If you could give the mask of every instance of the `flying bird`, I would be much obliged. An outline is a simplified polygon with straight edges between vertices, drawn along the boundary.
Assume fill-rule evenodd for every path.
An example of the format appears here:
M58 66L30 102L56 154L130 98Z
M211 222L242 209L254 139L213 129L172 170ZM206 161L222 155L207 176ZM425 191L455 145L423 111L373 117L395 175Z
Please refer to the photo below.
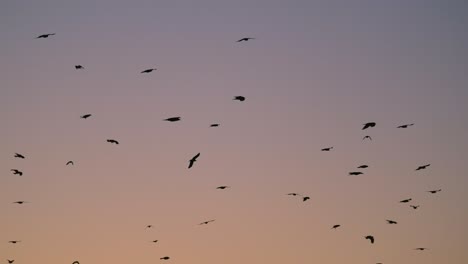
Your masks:
M361 172L349 172L349 174L350 176L355 175L360 175L364 173Z
M425 169L431 165L432 164L427 164L425 165L420 166L415 170L417 171Z
M74 162L73 161L69 161L65 164L68 165L74 165Z
M246 37L244 38L243 38L237 41L238 42L239 42L247 41L252 40L256 38Z
M21 205L25 203L30 203L26 201L16 201L12 203L15 204L15 203Z
M145 228L145 229L152 228L154 226L152 225L147 225Z
M303 198L303 202L304 202L310 199L310 197L306 196L304 197Z
M92 114L84 114L86 115L80 116L80 118L85 119L86 119L92 116Z
M71 264L80 264L80 262L79 261L75 261Z
M162 260L168 260L171 258L167 256L159 258Z
M152 73L150 72L155 71L158 69L154 68L151 68L153 69L147 69L141 72L142 73Z
M228 186L220 186L215 189L219 189L223 190L231 187Z
M211 124L210 127L217 127L221 124L214 123L216 124Z
M160 240L152 240L154 241L150 241L153 243L156 243Z
M417 250L422 251L429 249L427 248L416 248L413 250Z
M11 170L15 176L16 175L22 176L23 174L23 172L16 169L11 169Z
M371 127L375 127L376 125L376 123L374 122L367 122L369 123L365 123L362 129L363 130L364 130Z
M428 191L429 193L434 194L438 192L441 192L443 190L441 189L437 189L439 190L434 190Z
M22 241L12 240L14 241L10 241L7 243L15 244L19 243Z
M108 139L107 142L109 142L109 143L118 145L120 143L116 140L112 139Z
M193 165L197 159L200 155L200 153L197 154L189 160L189 164L188 168L190 169Z
M411 198L408 199L402 200L401 199L400 203L407 203L411 201L413 199Z
M363 138L362 140L368 139L371 140L373 139L368 135L367 135L364 137Z
M370 167L367 165L362 165L356 168L364 169Z
M243 96L235 96L233 100L237 100L242 102L245 101L246 98Z
M417 209L421 206L418 205L411 205L409 206L416 210Z
M85 68L81 65L75 65L75 69L79 70L80 68L81 70Z
M162 121L166 121L173 122L180 121L181 119L181 117L172 117L165 119Z
M407 127L412 126L415 124L413 123L409 124L407 124L398 126L397 128L409 128Z
M15 260L11 260L7 259L7 262L11 264L12 262L13 264Z
M336 224L338 225L332 225L334 226L330 229L336 229L342 225Z
M327 147L329 148L324 148L320 150L322 151L330 151L334 148L332 147Z
M397 222L392 220L386 220L388 224L397 224Z
M48 34L38 35L40 36L36 37L36 39L43 38L48 38L50 36L57 35L54 33L50 33Z
M211 222L214 222L216 220L210 220L203 222L198 225L206 225Z
M15 156L13 157L18 158L25 159L25 156L22 155L18 153L15 153Z
M296 193L289 193L286 195L293 196L302 196L300 194Z
M370 241L373 245L374 241L374 237L370 235L369 235L364 238L370 240Z

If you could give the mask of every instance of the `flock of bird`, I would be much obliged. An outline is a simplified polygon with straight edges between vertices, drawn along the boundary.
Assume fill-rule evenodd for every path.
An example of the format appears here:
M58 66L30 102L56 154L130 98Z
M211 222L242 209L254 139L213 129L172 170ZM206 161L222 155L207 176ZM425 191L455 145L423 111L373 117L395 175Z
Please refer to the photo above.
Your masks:
M356 176L364 174L363 170L368 168L368 165L363 164L357 167L358 171L352 171L347 174L351 176ZM196 153L188 162L188 169L192 168L202 153ZM309 201L310 197L297 193L293 192L285 194L288 196L300 197L303 202ZM363 124L362 131L376 126L376 122L370 122ZM364 239L368 240L373 245L376 241L374 236L369 234L364 236ZM35 39L45 39L56 35L54 32L49 34L44 34L40 35ZM177 116L178 117L170 117L162 121L175 122L181 121L181 117ZM24 172L16 168L11 170L13 175L23 176ZM426 170L431 164L425 164L417 167L415 171ZM234 96L233 100L243 102L247 99L243 96ZM19 153L15 153L13 158L22 159L26 159L25 155ZM398 129L408 128L415 125L414 123L397 126ZM119 141L114 139L107 139L106 141L111 144L120 145ZM256 38L247 37L239 39L237 42L246 42ZM156 68L152 68L141 71L142 74L150 73L157 70ZM198 225L207 225L215 221L215 219L200 222ZM394 225L398 224L398 222L390 219L386 219L387 224ZM322 148L321 151L327 152L331 151L335 148L332 146L330 147ZM414 199L408 198L398 202L404 204L409 203ZM87 119L93 116L90 113L80 116L81 119ZM343 226L340 224L333 224L331 229L336 230ZM21 200L12 203L20 205L30 202ZM85 68L81 65L75 65L75 70L84 70ZM442 191L441 189L427 191L432 194L435 194ZM11 240L7 243L13 244L17 244L21 242L20 240ZM222 190L230 188L230 186L220 186L215 189ZM418 247L413 250L423 251L429 249L424 247ZM409 206L415 210L419 208L419 205L410 204ZM159 258L162 260L170 260L170 256L164 256ZM365 135L362 140L369 139L367 140L372 140L371 136ZM8 264L14 263L15 259L7 259ZM210 125L210 127L217 127L221 124L215 123ZM70 160L65 165L74 165L74 162ZM153 225L148 225L144 228L149 229L153 228ZM80 264L79 260L71 263L74 264ZM152 243L156 243L160 240L153 240ZM379 262L378 264L383 264Z

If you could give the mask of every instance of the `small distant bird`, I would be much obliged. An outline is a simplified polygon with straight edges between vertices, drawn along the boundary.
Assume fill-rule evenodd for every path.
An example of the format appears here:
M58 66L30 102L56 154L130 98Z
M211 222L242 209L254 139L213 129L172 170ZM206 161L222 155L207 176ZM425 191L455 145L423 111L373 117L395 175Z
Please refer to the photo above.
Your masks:
M182 120L181 119L181 117L171 117L163 120L165 121L174 122Z
M120 143L116 140L112 139L108 139L107 142L109 142L109 143L118 145Z
M153 243L156 243L160 240L152 240L154 241L150 241Z
M422 251L429 249L427 248L416 248L413 250L417 250Z
M11 264L12 262L13 264L15 260L11 260L7 259L7 262Z
M306 196L304 197L303 198L303 202L304 202L310 199L310 197Z
M16 244L21 242L22 241L12 240L14 241L9 241L8 243Z
M370 241L373 245L374 241L374 237L370 235L369 235L364 238L370 240Z
M216 220L210 220L203 222L198 225L206 225L211 222L214 222Z
M68 165L74 165L74 162L73 161L69 161L65 164Z
M392 220L386 220L388 224L397 224L397 222Z
M11 170L15 176L16 175L22 176L23 174L23 172L16 169L11 169Z
M188 168L190 169L193 165L197 159L200 155L200 153L197 154L189 160L189 164Z
M402 200L401 199L400 203L407 203L411 201L413 199L411 198L408 199Z
M217 127L221 124L214 123L216 124L211 124L210 127Z
M231 187L228 186L220 186L215 189L219 189L223 190Z
M16 204L14 203L21 205L26 203L30 203L26 201L17 201L12 203Z
M410 207L416 210L417 209L421 206L417 205L410 205Z
M80 262L79 261L75 261L71 264L80 264Z
M371 140L373 139L368 135L367 135L364 137L363 138L362 140L368 139Z
M349 172L350 177L352 175L360 175L364 173L361 172Z
M40 36L36 37L36 39L43 38L48 38L50 36L57 35L54 33L50 33L48 34L38 35Z
M151 68L153 69L147 69L141 72L142 73L152 73L150 72L155 71L158 69L154 68Z
M407 124L398 126L397 128L409 128L407 127L412 126L415 124L413 123L409 124Z
M427 164L425 165L420 166L415 170L417 171L425 169L431 165L432 164Z
M364 130L371 127L375 127L376 125L376 123L374 122L367 122L369 123L365 123L362 129L363 130Z
M342 225L336 224L338 225L332 225L334 226L330 229L336 229Z
M362 165L358 167L356 167L362 169L370 167L367 165Z
M244 38L243 38L237 41L238 42L239 42L247 41L252 40L256 38L246 37Z
M296 193L289 193L286 195L293 196L302 196L300 194Z
M441 192L442 190L443 189L439 189L437 190L427 191L430 193L434 194L438 192Z
M153 227L153 225L147 225L145 229L148 229Z
M334 148L332 147L327 147L329 148L324 148L320 150L322 151L330 151Z
M243 102L241 101L245 101L246 98L243 96L235 96L233 100L237 100Z
M80 118L85 119L86 119L92 116L92 114L84 114L86 115L80 116Z
M75 69L80 70L78 69L83 69L85 68L81 65L75 65Z
M18 153L15 153L15 156L13 157L18 158L25 159L25 156L22 155Z
M162 260L168 260L171 258L167 256L159 258Z

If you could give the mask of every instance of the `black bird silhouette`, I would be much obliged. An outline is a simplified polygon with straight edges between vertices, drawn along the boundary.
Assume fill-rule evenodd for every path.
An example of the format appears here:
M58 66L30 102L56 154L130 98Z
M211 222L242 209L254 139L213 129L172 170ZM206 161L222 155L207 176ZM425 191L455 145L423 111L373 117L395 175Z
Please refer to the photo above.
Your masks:
M73 161L69 161L65 164L68 165L74 165L74 162Z
M334 226L330 229L336 229L342 225L336 224L338 225L332 225Z
M365 135L367 136L364 136L362 140L363 140L367 139L372 140L372 139L369 135Z
M210 220L203 222L198 225L206 225L211 222L214 222L216 220Z
M43 38L48 38L50 36L57 35L54 33L50 33L48 34L38 35L40 36L36 37L36 39Z
M220 186L215 189L219 189L223 190L231 187L228 186Z
M304 202L310 199L310 197L306 196L304 197L303 198L303 202Z
M241 42L251 40L256 38L246 37L244 38L243 38L237 41L237 42Z
M14 244L20 243L22 241L13 240L11 241L7 242L9 243Z
M15 260L11 260L7 259L7 262L11 264L12 262L13 264Z
M71 264L80 264L80 262L79 261L75 261Z
M152 73L150 72L155 71L158 69L154 68L151 68L153 69L147 69L141 72L142 73Z
M162 260L168 260L171 258L167 256L159 258Z
M409 206L416 210L417 209L421 206L418 205L411 205Z
M370 167L367 165L362 165L356 168L364 169Z
M181 117L172 117L165 119L162 121L166 121L173 122L180 121L181 119Z
M189 164L188 168L190 169L193 165L197 159L200 155L200 153L197 154L189 160Z
M118 145L120 143L116 140L112 139L108 139L107 142L109 142L109 143Z
M408 199L402 200L401 199L400 203L407 203L411 201L413 199L411 198Z
M300 194L296 193L289 193L286 195L293 196L302 196Z
M420 166L415 170L417 171L425 169L431 165L432 164L427 164L425 165Z
M374 122L367 122L369 123L365 123L362 129L363 130L364 130L371 127L375 127L376 125L376 123Z
M422 251L429 249L427 248L416 248L413 250L417 250Z
M443 189L440 189L436 190L432 190L427 192L434 194L438 192L441 192L442 190Z
M349 172L350 177L352 175L360 175L364 173L361 172Z
M156 243L160 240L152 240L154 241L150 241L153 243Z
M145 229L152 228L154 226L152 225L147 225L145 228Z
M86 119L92 116L92 114L84 114L86 115L80 116L80 118L85 119Z
M214 123L216 124L211 124L210 127L217 127L221 124Z
M386 220L388 224L397 224L397 222L392 220Z
M334 148L332 147L327 147L329 148L324 148L320 150L322 151L330 151Z
M76 70L80 69L84 69L85 68L81 65L75 65L75 69L78 69Z
M369 239L372 244L374 243L374 237L370 235L369 235L365 237L365 239Z
M14 203L21 205L25 203L30 203L26 201L16 201L12 203L16 204Z
M407 124L398 126L397 128L409 128L407 127L412 126L415 124L413 123L409 124Z
M235 96L233 100L237 100L243 102L241 101L245 101L246 98L243 96Z
M23 174L23 172L16 169L11 169L11 170L15 176L16 175L22 176Z
M15 156L13 157L18 158L25 159L25 156L22 155L18 153L15 153Z

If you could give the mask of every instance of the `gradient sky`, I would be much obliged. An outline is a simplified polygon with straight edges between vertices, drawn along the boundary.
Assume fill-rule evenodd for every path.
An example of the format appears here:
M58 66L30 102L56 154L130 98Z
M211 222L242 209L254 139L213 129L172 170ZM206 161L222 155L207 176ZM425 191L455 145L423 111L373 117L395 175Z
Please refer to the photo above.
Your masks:
M77 259L82 264L160 263L159 257L170 256L168 263L216 264L261 263L276 264L285 263L358 264L382 262L404 264L468 263L468 190L468 138L468 25L466 1L396 0L389 1L361 0L324 1L224 0L178 1L5 0L0 2L0 168L0 264L8 258L20 263L70 263ZM346 174L362 164L370 165L363 176L350 177ZM284 194L295 191L312 197L307 203ZM421 207L416 210L397 202L408 197ZM192 169L187 169L188 160L199 151L202 155ZM362 132L362 123L376 121L378 126ZM161 121L172 116L182 116L182 122L170 123ZM428 170L415 172L416 166L432 163ZM22 178L11 174L13 167L24 171ZM48 39L34 39L43 33L57 33ZM245 103L231 100L235 95L247 96ZM371 234L377 239L373 246L363 237ZM117 147L106 142L109 137L121 141ZM236 43L241 37L256 37L250 42ZM143 69L159 68L152 74L139 74ZM21 206L11 203L19 199L32 202ZM395 129L405 123L416 123L408 129ZM14 159L15 152L25 154L26 160ZM86 121L78 118L87 112L94 115ZM211 218L217 221L204 226L196 225ZM233 188L221 191L214 188L226 184ZM397 220L399 225L387 225L385 219ZM432 195L425 191L440 188L442 192ZM373 141L361 141L363 135L372 135ZM335 146L332 152L320 152L321 148ZM74 70L76 63L85 66L85 71ZM334 223L343 225L339 230L329 230ZM428 247L428 252L413 251L417 247ZM18 245L7 244L8 240L22 240ZM209 128L209 124L219 122L219 128ZM152 230L144 230L147 224L155 225ZM64 166L71 159L76 166Z

